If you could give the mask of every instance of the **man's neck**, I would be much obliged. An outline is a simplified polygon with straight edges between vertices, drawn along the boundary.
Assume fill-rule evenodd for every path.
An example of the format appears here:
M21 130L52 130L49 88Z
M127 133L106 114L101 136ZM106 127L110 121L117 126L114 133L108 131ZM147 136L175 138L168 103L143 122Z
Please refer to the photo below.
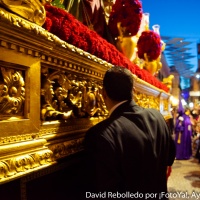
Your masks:
M114 110L120 105L128 101L129 100L123 100L125 101L118 102L114 104L113 105L109 111L109 115L111 115Z

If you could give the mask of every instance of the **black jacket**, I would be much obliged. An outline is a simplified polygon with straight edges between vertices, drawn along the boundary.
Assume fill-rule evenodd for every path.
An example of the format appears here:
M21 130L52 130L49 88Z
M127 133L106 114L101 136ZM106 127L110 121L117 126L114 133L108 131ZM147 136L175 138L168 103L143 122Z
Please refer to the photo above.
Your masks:
M160 112L154 109L145 109L135 104L135 101L129 101L122 104L114 110L110 117L89 129L85 137L85 148L87 155L87 172L88 182L90 186L89 191L102 192L107 191L120 192L143 193L144 195L148 193L154 193L167 192L166 167L172 165L175 158L175 146L167 125L163 117Z

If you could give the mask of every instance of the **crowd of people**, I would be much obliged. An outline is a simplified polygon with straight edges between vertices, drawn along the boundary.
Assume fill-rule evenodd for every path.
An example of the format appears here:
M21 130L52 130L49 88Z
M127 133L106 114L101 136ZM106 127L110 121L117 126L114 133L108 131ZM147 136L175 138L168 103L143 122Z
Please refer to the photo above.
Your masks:
M184 160L189 159L193 157L197 158L200 163L200 111L198 107L196 107L192 109L186 107L184 108L180 102L178 109L174 109L172 110L172 114L174 118L173 129L173 134L176 146L176 159L179 160Z

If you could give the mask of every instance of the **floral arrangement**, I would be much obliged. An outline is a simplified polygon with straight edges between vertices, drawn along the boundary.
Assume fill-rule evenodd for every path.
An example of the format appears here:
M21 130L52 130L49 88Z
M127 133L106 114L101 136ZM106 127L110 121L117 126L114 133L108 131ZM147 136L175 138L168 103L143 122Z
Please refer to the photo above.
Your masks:
M134 64L126 57L122 53L117 50L115 46L108 42L97 34L96 32L91 30L80 22L74 16L62 9L49 5L45 5L46 13L46 20L43 26L48 31L57 36L68 43L73 45L102 59L114 65L118 65L127 68L134 74L139 78L143 80L156 87L168 92L167 86L162 83L156 78L147 71L142 69L138 65Z
M138 57L145 60L144 54L146 53L149 60L150 61L155 60L160 56L162 49L162 45L160 35L153 31L149 30L147 31L143 31L137 43L138 55Z
M137 34L140 27L142 16L142 6L140 1L138 0L116 0L115 4L112 6L112 10L110 14L109 23L108 25L111 33L113 37L117 37L119 36L119 32L117 27L117 23L120 22L121 22L121 27L126 30L125 31L124 36L133 36Z

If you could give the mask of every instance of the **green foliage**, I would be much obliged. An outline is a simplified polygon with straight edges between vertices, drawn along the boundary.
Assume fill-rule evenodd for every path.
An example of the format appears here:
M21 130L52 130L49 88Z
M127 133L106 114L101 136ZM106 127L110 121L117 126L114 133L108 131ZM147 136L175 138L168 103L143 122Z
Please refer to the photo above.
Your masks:
M52 3L52 5L60 8L65 9L65 7L61 2L60 0L54 0Z

